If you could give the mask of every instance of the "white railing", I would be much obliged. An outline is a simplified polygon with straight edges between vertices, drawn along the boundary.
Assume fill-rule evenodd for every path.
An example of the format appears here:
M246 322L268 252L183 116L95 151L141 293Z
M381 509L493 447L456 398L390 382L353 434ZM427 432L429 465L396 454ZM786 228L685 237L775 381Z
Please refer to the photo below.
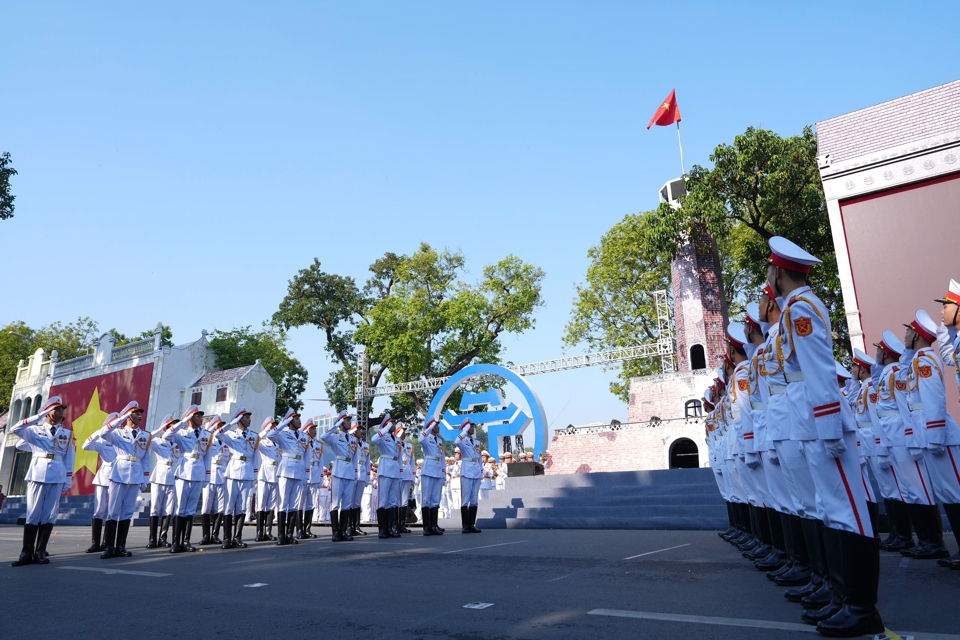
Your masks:
M94 354L89 354L74 359L58 362L54 370L54 377L60 377L93 367L94 359Z
M154 349L154 338L149 338L114 348L112 352L112 361L118 361L152 353Z
M28 377L19 378L15 383L14 388L25 388L40 385L46 376L46 373L40 375Z
M702 417L693 417L689 418L679 418L663 420L656 420L641 422L613 423L607 423L591 424L568 427L554 430L554 434L558 436L588 434L664 426L672 426L697 425L702 423Z

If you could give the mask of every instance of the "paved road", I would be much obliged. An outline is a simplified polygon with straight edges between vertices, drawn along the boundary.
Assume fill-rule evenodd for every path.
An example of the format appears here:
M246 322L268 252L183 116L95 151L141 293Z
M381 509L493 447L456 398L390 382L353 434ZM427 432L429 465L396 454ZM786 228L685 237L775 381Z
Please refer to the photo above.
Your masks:
M500 638L600 638L623 637L767 640L817 637L812 628L799 623L799 607L782 599L781 591L712 532L670 531L500 530L465 536L453 531L442 537L424 538L418 533L385 542L369 536L352 543L333 544L323 538L289 547L253 543L247 550L224 551L215 546L200 553L174 555L160 550L145 550L146 529L134 527L129 538L133 558L103 561L82 551L89 544L87 528L59 527L51 541L52 563L46 566L8 567L19 554L21 527L0 526L0 638L21 638L212 638L335 637L354 638L447 638L489 640ZM918 640L960 640L960 621L960 573L885 553L882 562L881 610L888 627L898 632L916 632ZM492 603L487 609L468 609L463 606L475 602Z

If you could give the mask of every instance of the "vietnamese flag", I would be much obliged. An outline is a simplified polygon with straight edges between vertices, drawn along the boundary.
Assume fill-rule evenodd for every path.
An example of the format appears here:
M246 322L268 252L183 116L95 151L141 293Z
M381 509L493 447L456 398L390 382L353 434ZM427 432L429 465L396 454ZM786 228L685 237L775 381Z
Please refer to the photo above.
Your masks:
M651 119L647 127L648 130L655 124L659 126L667 126L681 121L681 115L677 103L674 89L660 106Z

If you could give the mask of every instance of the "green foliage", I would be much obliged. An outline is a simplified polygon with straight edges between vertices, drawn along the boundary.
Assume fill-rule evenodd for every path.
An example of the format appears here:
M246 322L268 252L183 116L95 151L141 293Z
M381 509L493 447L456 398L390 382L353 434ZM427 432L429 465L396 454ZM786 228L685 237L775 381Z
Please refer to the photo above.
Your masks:
M154 339L155 335L155 330L146 330L135 336L129 337L121 333L115 329L108 331L113 335L116 341L114 346L117 347L147 339ZM161 346L173 346L172 337L172 331L169 325L162 325Z
M11 399L10 391L15 383L17 368L21 360L25 361L38 347L31 342L11 333L12 332L25 336L31 336L33 332L26 324L20 321L15 321L3 327L0 331L0 415L8 410Z
M835 252L816 157L816 136L809 126L799 135L784 138L774 132L750 127L730 144L719 144L709 158L715 165L709 169L697 165L691 170L686 183L687 193L678 209L661 204L654 231L654 243L672 255L689 239L708 232L716 239L720 252L724 286L732 314L755 298L766 280L767 240L774 235L785 236L824 261L810 273L810 284L830 310L835 352L839 358L846 359L849 349L848 331L843 309Z
M57 321L37 330L31 335L36 347L41 347L48 351L57 350L60 361L74 358L83 355L92 351L102 334L97 322L88 317L79 317L75 322L65 323Z
M261 331L255 331L249 326L227 330L214 330L209 339L209 343L217 359L217 366L225 370L254 364L258 359L277 385L277 394L275 407L275 415L283 415L290 407L300 410L304 407L300 397L306 387L308 372L292 354L286 345L287 336L285 332L274 327L266 326Z
M9 152L4 152L0 157L0 220L11 218L14 216L14 206L15 196L11 193L10 180L11 176L17 175L17 171L11 166L11 158Z
M325 350L342 366L325 381L326 392L338 411L354 403L358 346L365 346L369 365L366 383L371 387L386 382L400 382L451 375L474 362L499 362L502 349L500 337L503 333L519 333L534 326L533 311L542 304L540 290L544 272L512 255L484 269L482 282L471 286L460 279L466 267L463 255L447 250L437 251L424 242L412 256L387 253L370 266L371 275L361 292L351 278L323 272L317 259L289 282L287 294L272 320L284 330L312 324L325 333ZM426 413L433 391L393 396L390 413L399 420L414 420Z
M583 344L592 351L654 343L659 337L654 291L663 290L670 292L671 254L662 250L653 240L652 226L656 223L656 210L627 216L604 234L599 244L588 251L589 264L585 282L577 285L574 305L563 341L569 347ZM628 399L630 378L658 373L660 369L660 360L626 361L620 368L618 380L610 384L610 390L625 403Z

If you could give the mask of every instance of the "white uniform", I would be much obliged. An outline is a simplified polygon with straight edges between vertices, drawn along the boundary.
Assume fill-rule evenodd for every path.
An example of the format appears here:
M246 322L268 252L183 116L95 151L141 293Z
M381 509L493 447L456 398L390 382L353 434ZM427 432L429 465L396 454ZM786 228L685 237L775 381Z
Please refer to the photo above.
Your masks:
M95 489L95 509L93 519L105 520L108 514L110 474L116 457L116 450L94 432L82 446L83 450L98 452L101 462L93 482Z
M406 507L409 501L410 493L415 477L415 465L414 452L412 444L405 441L400 441L400 471L401 477L396 506L400 508Z
M150 477L151 499L151 516L161 517L173 515L175 510L175 472L181 458L178 444L161 439L162 429L158 429L151 434L151 442L150 449L158 459Z
M309 438L298 431L288 426L281 428L274 426L263 437L272 441L280 451L280 464L278 470L279 511L284 512L297 511L302 499L302 494L304 490L305 470L304 460Z
M321 440L330 447L335 457L333 472L331 506L331 512L345 511L351 509L357 480L357 475L355 458L358 447L357 439L338 428L332 428L320 436Z
M33 454L25 477L28 482L26 524L35 526L52 525L57 517L60 495L71 489L75 459L75 444L72 430L63 427L49 424L44 417L34 416L15 425L10 431L22 439L17 449L29 451Z
M392 508L396 505L399 492L400 468L398 461L398 456L400 444L397 438L389 432L388 428L384 428L373 435L370 442L378 447L380 454L377 473L379 502L378 509Z
M145 488L149 480L148 459L152 435L138 428L132 428L125 425L118 427L108 425L101 428L96 434L115 448L116 457L110 477L109 504L108 519L112 521L130 520L134 513L137 497L140 491Z
M223 514L226 508L226 489L227 483L225 475L229 462L230 454L216 437L210 441L204 460L207 480L202 491L202 514Z
M225 474L227 482L225 515L234 516L245 514L249 500L249 496L257 476L255 460L260 438L258 434L249 429L241 430L234 430L236 423L230 423L220 428L217 437L221 444L229 450L230 457Z
M482 468L480 460L482 445L478 439L461 434L455 439L454 443L461 453L460 470L461 490L461 507L477 507L480 484L482 477Z
M165 441L176 443L182 452L182 458L175 474L176 478L177 516L192 519L197 509L203 487L208 478L205 459L213 437L205 429L188 425L167 430L163 437Z
M280 459L280 452L274 443L266 438L262 438L257 449L257 510L263 512L271 512L278 508L278 471Z
M421 445L424 457L421 472L421 491L423 507L428 508L440 507L442 486L446 475L446 467L443 455L444 446L442 438L431 433L422 432L418 438Z

